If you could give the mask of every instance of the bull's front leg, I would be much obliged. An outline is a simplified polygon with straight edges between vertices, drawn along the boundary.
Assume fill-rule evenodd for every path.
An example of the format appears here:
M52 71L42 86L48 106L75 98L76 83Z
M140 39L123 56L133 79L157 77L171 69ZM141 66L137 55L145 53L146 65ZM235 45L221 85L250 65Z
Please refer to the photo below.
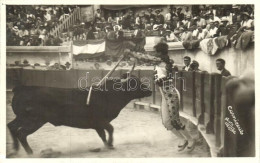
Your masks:
M108 145L106 138L105 130L103 128L100 128L96 129L96 131L97 132L99 136L102 140L105 146L109 146Z
M107 129L108 134L109 138L108 136L108 140L107 144L110 149L113 149L113 134L114 130L113 126L109 123L106 123L104 127L105 129L106 131Z

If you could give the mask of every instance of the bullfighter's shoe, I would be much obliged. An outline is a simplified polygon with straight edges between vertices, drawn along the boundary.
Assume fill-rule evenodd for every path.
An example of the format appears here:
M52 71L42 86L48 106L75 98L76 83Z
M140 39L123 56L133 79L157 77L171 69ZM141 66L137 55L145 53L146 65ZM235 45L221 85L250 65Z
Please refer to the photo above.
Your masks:
M196 140L192 140L192 141L188 143L187 151L190 152L194 150L196 142L194 141Z
M178 151L183 151L186 147L188 145L188 141L186 140L185 139L185 143L181 145L178 145Z

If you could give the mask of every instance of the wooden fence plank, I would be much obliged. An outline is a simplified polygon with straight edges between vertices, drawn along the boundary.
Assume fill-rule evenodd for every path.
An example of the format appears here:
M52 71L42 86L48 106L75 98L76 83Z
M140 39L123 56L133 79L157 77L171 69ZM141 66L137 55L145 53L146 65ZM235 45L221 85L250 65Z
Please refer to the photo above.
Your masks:
M204 86L204 93L205 111L204 116L205 120L204 123L206 127L206 133L209 134L213 134L214 132L214 83L213 76L210 74L206 73L205 75Z
M196 72L195 75L195 85L196 101L195 100L196 108L196 116L198 120L199 125L200 124L204 124L204 115L205 111L204 96L204 74L206 73L200 72Z
M216 147L220 147L221 145L221 84L222 76L219 74L212 74L214 78L214 109L215 109L214 114L214 130L216 141Z

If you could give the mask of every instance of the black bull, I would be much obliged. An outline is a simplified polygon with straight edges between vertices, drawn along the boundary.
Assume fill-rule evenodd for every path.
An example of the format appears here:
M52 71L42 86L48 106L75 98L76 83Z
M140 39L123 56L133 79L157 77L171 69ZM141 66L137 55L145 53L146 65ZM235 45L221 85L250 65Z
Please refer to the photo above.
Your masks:
M151 95L151 92L148 87L148 83L142 83L135 75L122 81L121 79L113 80L108 80L99 88L92 91L91 99L89 107L86 105L86 101L88 94L88 90L72 89L56 88L32 86L21 86L13 88L14 95L12 101L12 106L13 110L17 117L7 125L9 129L13 140L13 148L17 151L19 147L18 140L20 142L28 154L32 154L33 152L27 141L27 136L33 133L40 128L46 123L48 122L56 126L62 125L67 126L85 129L95 129L98 134L101 138L106 147L113 148L113 126L109 123L117 117L120 112L130 101L134 99L146 97ZM106 138L105 129L108 133L108 141ZM135 90L131 90L128 88L136 88Z

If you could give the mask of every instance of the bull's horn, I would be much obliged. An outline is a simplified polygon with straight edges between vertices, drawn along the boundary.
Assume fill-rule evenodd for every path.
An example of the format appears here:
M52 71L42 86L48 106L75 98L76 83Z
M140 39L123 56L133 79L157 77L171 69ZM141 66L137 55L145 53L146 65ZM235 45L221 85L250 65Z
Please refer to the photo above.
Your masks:
M134 62L132 67L129 73L129 76L131 76L131 74L135 67L135 62Z
M127 76L126 79L121 79L122 82L126 82L131 76L131 74L135 67L135 63L134 63L130 71L127 72Z

